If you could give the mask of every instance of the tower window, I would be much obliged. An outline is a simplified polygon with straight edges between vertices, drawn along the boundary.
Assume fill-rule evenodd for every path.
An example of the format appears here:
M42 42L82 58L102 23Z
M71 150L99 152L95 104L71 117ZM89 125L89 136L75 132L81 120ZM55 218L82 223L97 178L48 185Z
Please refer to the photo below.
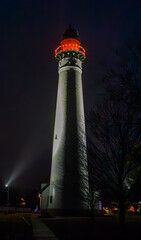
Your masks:
M53 198L54 197L50 196L50 203L52 203Z

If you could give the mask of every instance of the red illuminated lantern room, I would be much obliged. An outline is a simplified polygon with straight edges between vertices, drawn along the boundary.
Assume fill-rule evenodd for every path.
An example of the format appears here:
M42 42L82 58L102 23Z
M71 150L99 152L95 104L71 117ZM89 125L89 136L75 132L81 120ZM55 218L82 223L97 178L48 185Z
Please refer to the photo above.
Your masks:
M84 48L80 46L80 41L78 32L74 29L73 29L71 25L70 25L68 29L64 32L62 42L61 40L61 44L55 51L55 56L58 60L59 59L59 55L63 53L63 52L70 51L76 52L80 53L82 60L84 60L86 56L85 51L85 49Z

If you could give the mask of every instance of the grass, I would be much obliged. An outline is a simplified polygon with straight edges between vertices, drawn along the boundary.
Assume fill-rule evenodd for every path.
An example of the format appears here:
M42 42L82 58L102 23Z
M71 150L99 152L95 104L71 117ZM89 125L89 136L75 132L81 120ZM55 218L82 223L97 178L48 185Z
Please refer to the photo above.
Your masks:
M28 221L29 221L30 215L29 213L17 213L13 214L7 214L9 215L4 214L0 214L0 240L22 240L31 239L32 233L30 228L27 223L26 224L23 218L23 217ZM29 237L30 235L30 239Z

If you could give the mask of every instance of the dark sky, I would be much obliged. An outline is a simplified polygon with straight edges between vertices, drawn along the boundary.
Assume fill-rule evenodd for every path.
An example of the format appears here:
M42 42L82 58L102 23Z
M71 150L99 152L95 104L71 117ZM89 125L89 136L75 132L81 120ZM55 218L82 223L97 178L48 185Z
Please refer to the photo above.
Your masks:
M83 66L83 80L85 108L87 112L95 103L98 99L98 95L97 82L100 78L103 72L101 63L111 63L113 56L113 51L120 48L128 42L135 41L136 37L141 31L141 1L119 0L89 0L85 1L69 0L66 1L62 0L4 0L0 2L0 177L4 184L10 179L13 179L10 185L18 185L22 187L34 187L39 188L41 180L49 174L51 160L53 131L58 77L57 68L57 63L54 57L54 50L59 44L64 31L71 23L79 32L82 45L86 50L87 54L87 58Z

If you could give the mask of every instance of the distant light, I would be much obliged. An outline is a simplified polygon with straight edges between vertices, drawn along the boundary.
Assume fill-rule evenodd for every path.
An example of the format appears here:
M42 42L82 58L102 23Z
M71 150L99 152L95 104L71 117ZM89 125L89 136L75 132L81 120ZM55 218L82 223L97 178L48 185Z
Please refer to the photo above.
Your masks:
M21 202L20 205L21 206L25 206L27 204L25 202Z
M25 201L24 198L21 198L21 201Z
M135 212L135 210L133 206L131 206L130 209L131 212Z
M128 186L128 189L130 189L130 186Z
M38 208L39 207L35 208L34 213L39 213L40 212Z
M5 187L8 187L8 184L5 184Z
M102 210L102 201L99 201L99 210Z

